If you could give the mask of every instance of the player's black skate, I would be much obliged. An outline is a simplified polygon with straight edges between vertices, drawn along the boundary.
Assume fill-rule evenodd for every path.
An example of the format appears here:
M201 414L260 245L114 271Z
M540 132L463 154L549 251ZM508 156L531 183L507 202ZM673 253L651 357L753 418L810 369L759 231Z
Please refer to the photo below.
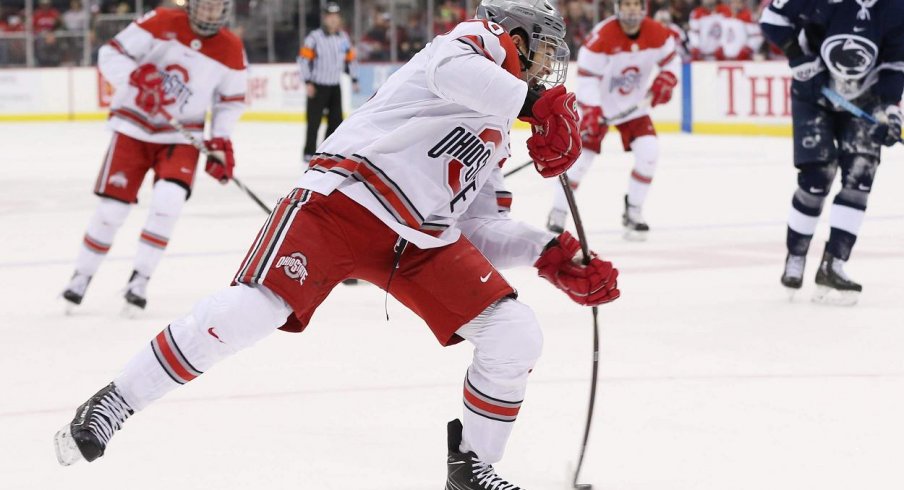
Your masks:
M65 290L63 291L62 296L66 301L66 314L70 313L74 307L79 305L82 301L87 288L91 280L92 276L81 274L76 271L73 275Z
M448 438L448 456L447 460L448 474L445 490L524 490L519 487L504 480L497 475L492 465L481 462L473 452L461 453L460 448L462 433L462 423L457 419L449 422L447 426Z
M124 421L135 412L130 407L125 401L113 382L98 392L78 408L72 421L57 432L54 439L57 458L59 463L64 466L69 466L82 459L90 462L102 456L109 441L113 434L121 428Z
M564 232L566 218L567 216L567 212L563 210L553 208L549 213L546 228L550 231L554 233L560 234Z
M789 253L786 257L785 267L781 279L781 284L788 290L790 299L793 299L796 292L801 289L806 260L806 255L794 255Z
M622 217L622 221L624 229L624 239L631 241L646 241L650 229L642 215L642 210L640 206L629 205L628 198L626 194L624 198L625 209Z
M128 317L134 317L147 306L146 292L149 277L142 275L137 271L133 270L126 288L124 296L126 303L123 314Z
M818 303L851 306L856 304L863 287L849 278L843 270L845 261L837 258L825 252L821 263L816 275L815 281L817 285L817 290L812 300Z

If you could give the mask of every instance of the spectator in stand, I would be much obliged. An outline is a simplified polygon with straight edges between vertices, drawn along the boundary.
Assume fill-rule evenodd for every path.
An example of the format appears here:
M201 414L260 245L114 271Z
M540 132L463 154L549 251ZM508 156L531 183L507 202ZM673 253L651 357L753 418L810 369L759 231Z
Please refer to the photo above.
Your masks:
M59 11L52 6L51 0L40 0L37 8L33 14L33 27L35 34L56 30L61 24L61 15Z
M654 15L654 19L661 24L669 29L675 41L677 51L683 63L689 62L691 58L688 46L687 36L684 30L678 25L673 22L671 13L669 9L664 8L657 11Z
M729 15L722 22L722 41L715 53L715 59L720 60L745 61L753 60L753 55L761 47L763 40L758 24L754 21L751 11L747 6L745 0L729 0Z
M62 49L58 38L52 29L36 35L35 42L35 59L38 66L43 67L55 67L60 65L62 60Z
M570 50L572 60L576 59L577 53L579 49L583 44L587 36L591 31L593 27L593 19L588 15L587 8L587 4L582 0L569 0L565 5L565 12L566 36L565 40Z
M436 9L434 24L434 33L437 35L445 33L449 31L462 21L467 18L467 14L461 3L455 0L444 0Z
M359 47L361 54L361 59L365 59L371 61L388 61L390 58L390 50L391 46L389 37L390 21L390 14L377 9L374 12L373 22L371 27L364 35L361 40Z
M404 28L404 41L400 41L400 60L408 60L418 52L423 49L427 42L426 38L425 25L421 14L416 12L409 15L407 24Z
M81 32L89 28L89 17L80 0L72 0L70 3L70 8L62 14L62 24L65 29L71 32Z
M26 60L24 38L7 38L0 43L4 52L0 53L0 57L5 58L2 64L25 64ZM14 35L24 33L25 29L22 16L16 11L4 15L3 22L0 22L0 31L5 34Z
M731 16L731 12L726 5L718 3L718 0L701 0L701 6L693 10L690 17L688 34L690 51L692 60L716 60L716 52L723 42L724 19Z

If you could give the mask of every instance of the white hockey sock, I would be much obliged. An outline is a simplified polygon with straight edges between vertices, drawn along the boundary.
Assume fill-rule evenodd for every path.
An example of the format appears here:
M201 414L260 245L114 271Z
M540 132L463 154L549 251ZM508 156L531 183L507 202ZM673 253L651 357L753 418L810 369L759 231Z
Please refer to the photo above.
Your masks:
M119 201L102 197L88 225L76 262L75 271L82 275L93 276L108 252L111 246L116 233L124 222L131 208L129 204Z
M492 464L500 461L525 394L528 375L540 356L543 340L539 325L532 311L525 305L513 299L506 298L489 307L475 319L455 332L475 345L474 357L464 382L464 405L462 441L460 448L462 452L473 451L481 461Z
M642 207L645 202L657 165L659 152L657 136L640 136L632 142L631 148L635 158L635 164L628 181L628 203L633 206Z
M173 322L153 339L150 344L129 361L122 372L114 381L127 403L137 412L170 391L202 374L217 362L257 342L284 324L291 311L290 307L278 296L263 286L252 287L240 284L219 291L198 302L191 313Z
M573 190L576 190L582 180L590 168L594 160L599 154L585 149L572 166L566 173ZM553 209L564 211L568 210L567 199L558 179L552 179L553 191Z
M161 180L155 183L152 195L149 214L141 234L133 268L145 277L151 277L162 257L176 223L182 211L187 195L186 189L170 181Z

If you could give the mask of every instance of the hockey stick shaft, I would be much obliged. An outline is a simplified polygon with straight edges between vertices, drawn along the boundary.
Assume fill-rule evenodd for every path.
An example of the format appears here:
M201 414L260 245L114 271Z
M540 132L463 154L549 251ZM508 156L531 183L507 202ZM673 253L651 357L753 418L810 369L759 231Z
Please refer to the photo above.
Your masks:
M533 164L533 160L529 160L508 171L503 174L503 177L508 177L528 167L532 164Z
M212 156L207 147L190 132L185 127L179 120L172 116L166 109L161 107L159 111L168 121L168 123L174 128L194 147L202 154L207 157L219 160L216 156ZM232 176L231 180L263 210L270 215L272 211L262 200L236 177Z
M582 444L577 465L574 474L572 484L574 488L579 488L577 481L582 467L588 443L595 403L599 366L599 334L598 309L595 305L591 310L593 319L593 357L591 383L588 411L586 421ZM575 226L582 252L584 264L588 264L591 258L588 243L573 191L570 185L566 174L562 173L559 177ZM580 488L586 488L583 484Z
M853 115L866 121L872 124L879 124L878 120L873 116L852 103L846 99L830 87L825 86L821 88L821 93L830 101L837 106L845 110ZM904 139L900 138L899 137L898 142L904 144Z

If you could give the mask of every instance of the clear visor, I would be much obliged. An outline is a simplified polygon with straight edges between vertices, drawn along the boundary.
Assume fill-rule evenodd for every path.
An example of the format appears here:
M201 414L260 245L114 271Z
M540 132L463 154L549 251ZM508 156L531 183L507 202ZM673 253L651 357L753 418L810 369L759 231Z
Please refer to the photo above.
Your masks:
M530 47L531 67L527 70L528 74L527 81L530 86L542 86L548 89L565 83L570 51L564 39L544 34L534 33L531 38Z
M193 27L199 34L206 35L212 35L218 32L221 27L227 23L227 7L228 5L226 0L192 0L190 3L190 19Z

